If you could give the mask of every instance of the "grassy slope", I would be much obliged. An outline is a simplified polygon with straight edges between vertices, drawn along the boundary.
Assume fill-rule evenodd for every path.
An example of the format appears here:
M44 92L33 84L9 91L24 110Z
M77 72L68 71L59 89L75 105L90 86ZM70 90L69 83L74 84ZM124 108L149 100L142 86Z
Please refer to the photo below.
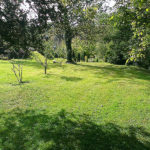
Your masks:
M16 80L11 70L11 65L6 61L0 61L0 135L0 147L3 150L11 149L12 150L30 150L37 149L44 150L48 149L69 150L101 150L120 150L137 149L141 150L150 149L150 72L145 70L139 69L134 67L120 66L103 63L80 63L77 65L63 64L63 68L56 64L50 64L48 71L48 75L43 75L43 70L39 64L30 60L22 60L24 67L24 71L23 75L25 83L21 86L17 84Z

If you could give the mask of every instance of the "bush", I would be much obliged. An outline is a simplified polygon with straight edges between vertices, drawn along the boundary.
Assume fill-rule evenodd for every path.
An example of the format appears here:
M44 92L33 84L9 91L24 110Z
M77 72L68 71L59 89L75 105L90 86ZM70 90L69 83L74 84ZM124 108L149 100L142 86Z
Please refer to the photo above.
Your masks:
M2 54L0 56L0 60L8 60L8 57L7 57Z

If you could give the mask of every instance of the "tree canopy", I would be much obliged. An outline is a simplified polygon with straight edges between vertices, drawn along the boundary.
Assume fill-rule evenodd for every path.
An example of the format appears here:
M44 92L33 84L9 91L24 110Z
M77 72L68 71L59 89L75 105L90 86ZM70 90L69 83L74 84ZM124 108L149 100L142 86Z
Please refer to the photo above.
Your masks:
M0 45L1 54L8 52L11 57L9 58L25 56L28 57L30 54L30 49L31 47L43 54L45 45L44 41L45 37L51 37L52 41L48 42L53 42L52 47L58 46L57 53L59 49L59 54L63 52L60 56L67 59L67 62L72 63L76 60L84 59L85 55L88 58L93 57L97 59L102 59L108 62L118 64L133 64L135 62L144 67L148 68L150 64L150 18L150 0L138 0L116 1L115 9L110 9L108 10L105 4L107 0L34 0L1 0L0 5ZM53 53L56 55L55 49L52 49ZM31 12L34 17L31 17Z
M75 1L69 0L53 0L49 1L45 0L41 1L42 0L27 0L28 4L29 3L31 8L34 9L37 14L38 18L37 19L40 25L45 27L49 24L50 24L56 28L57 32L61 32L64 36L67 52L67 60L68 62L72 62L72 54L73 56L72 47L72 39L76 36L81 36L83 32L87 34L89 33L88 30L89 25L92 25L93 20L98 8L97 6L101 4L94 0L73 0Z

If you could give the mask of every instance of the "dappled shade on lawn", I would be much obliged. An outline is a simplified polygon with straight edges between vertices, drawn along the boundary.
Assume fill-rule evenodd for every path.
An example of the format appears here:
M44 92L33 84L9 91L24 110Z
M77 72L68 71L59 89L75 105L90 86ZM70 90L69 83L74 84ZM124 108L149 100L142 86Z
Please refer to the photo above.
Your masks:
M48 115L45 111L31 110L22 111L18 109L15 109L8 113L0 114L0 147L4 150L33 150L37 149L44 150L146 150L150 149L150 142L146 141L141 141L135 136L139 135L142 137L150 137L150 133L146 132L144 128L131 126L129 127L122 127L112 123L103 124L99 125L93 122L91 118L85 114L84 115L80 115L69 113L63 110L58 113L53 115Z
M82 78L76 77L72 77L62 76L61 79L68 81L78 81L82 80Z

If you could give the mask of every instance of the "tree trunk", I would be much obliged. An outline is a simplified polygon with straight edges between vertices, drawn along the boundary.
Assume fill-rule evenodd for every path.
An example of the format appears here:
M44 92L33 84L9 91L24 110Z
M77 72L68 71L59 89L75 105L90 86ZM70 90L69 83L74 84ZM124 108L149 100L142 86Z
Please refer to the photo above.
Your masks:
M45 65L44 70L45 76L47 73L47 67Z
M80 53L78 53L78 59L77 59L79 63L81 58L80 57Z
M67 53L67 63L73 63L72 56L72 44L71 46L72 42L71 32L66 31L65 38L66 45Z
M45 59L44 72L46 76L47 73L47 55Z

